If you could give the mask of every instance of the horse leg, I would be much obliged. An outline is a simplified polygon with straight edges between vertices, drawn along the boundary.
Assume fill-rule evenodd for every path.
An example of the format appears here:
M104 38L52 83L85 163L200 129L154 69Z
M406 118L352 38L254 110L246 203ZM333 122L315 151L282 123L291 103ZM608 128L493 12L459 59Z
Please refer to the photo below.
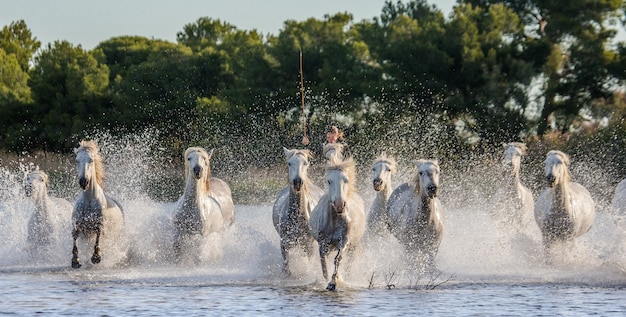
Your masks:
M81 266L78 254L77 240L78 236L78 232L77 228L72 230L73 244L72 254L71 267L77 269L81 267Z
M328 284L326 289L330 291L335 291L339 275L339 266L341 262L343 255L343 254L348 247L349 247L349 243L347 242L344 243L340 242L337 247L338 251L336 256L334 260L334 271L331 280Z
M101 231L102 230L98 229L96 231L96 239L94 248L94 252L91 258L91 262L94 264L100 263L101 261L101 250L99 244L100 235Z
M334 271L330 281L327 286L326 289L330 291L336 291L336 287L338 278L339 265L341 261L342 258L343 248L339 247L338 250L336 257L334 259Z
M320 243L319 247L319 251L321 264L324 280L327 280L328 278L327 274L326 259L327 251L328 253L328 248L324 243Z
M285 276L289 276L290 274L290 272L288 262L288 250L287 252L288 247L287 243L283 240L281 240L281 252L283 259L283 264L282 269L283 273Z

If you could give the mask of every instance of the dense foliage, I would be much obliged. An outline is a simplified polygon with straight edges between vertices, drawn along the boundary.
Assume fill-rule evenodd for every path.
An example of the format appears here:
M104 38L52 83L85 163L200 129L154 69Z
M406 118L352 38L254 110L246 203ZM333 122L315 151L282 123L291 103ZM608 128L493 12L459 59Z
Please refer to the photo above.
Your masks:
M394 141L400 150L434 156L442 154L423 150L424 138L435 138L448 145L446 155L461 157L465 149L557 134L594 135L597 142L611 142L609 135L624 136L621 88L626 68L626 43L615 43L616 30L610 27L620 23L624 3L620 0L601 1L591 0L460 0L448 17L424 0L386 2L379 17L356 22L348 12L302 21L287 20L278 34L261 35L255 30L241 30L225 21L204 17L184 26L175 43L133 36L106 39L90 52L63 40L42 47L22 20L13 22L0 31L0 148L11 152L38 151L69 152L77 140L103 130L115 135L155 130L162 146L174 156L190 144L224 148L223 155L238 157L247 155L257 158L256 165L271 163L275 151L265 145L296 146L302 138L302 107L300 103L299 56L302 52L306 98L305 113L314 151L323 140L322 128L331 121L344 126L356 151L378 152Z

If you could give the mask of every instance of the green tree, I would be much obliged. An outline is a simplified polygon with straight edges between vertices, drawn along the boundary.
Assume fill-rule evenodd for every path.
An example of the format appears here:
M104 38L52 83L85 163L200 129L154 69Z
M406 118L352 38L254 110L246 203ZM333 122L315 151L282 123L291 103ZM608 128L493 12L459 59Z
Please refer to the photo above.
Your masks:
M373 70L376 66L370 55L369 48L366 43L364 37L360 36L359 31L367 27L364 23L358 27L352 25L353 15L346 13L340 13L333 15L326 15L323 20L319 20L311 18L301 22L289 20L284 23L284 27L278 36L270 38L270 54L275 57L279 64L277 69L278 75L277 79L278 86L284 89L284 97L292 102L280 103L281 108L274 110L285 111L293 107L299 95L299 53L303 53L303 68L305 84L312 95L325 97L322 105L315 105L319 107L327 107L336 113L342 113L354 111L362 104L364 96L372 93L371 87L377 87L378 79L377 72Z
M265 105L272 104L265 99L273 94L276 88L277 74L274 70L278 62L267 52L267 44L263 36L255 30L250 31L240 30L228 23L206 17L202 17L194 23L186 24L182 31L177 34L178 42L190 48L208 63L212 63L218 56L221 61L222 74L220 78L229 79L222 82L222 86L215 96L209 95L201 97L207 100L220 100L221 113L228 113L234 117L251 112L260 115L268 115Z
M20 66L24 72L28 71L30 67L29 63L36 51L40 48L41 44L34 36L33 38L31 31L23 20L19 20L18 22L13 22L8 26L4 26L0 34L0 49L3 49L7 55L14 54Z
M4 50L0 48L0 108L4 107L8 102L17 101L23 103L27 103L31 101L31 92L28 83L29 75L20 67L16 54L7 54Z
M196 122L199 115L197 109L198 100L204 97L215 96L219 90L232 81L223 71L223 60L221 55L208 52L193 53L187 46L170 43L163 47L150 53L144 61L138 64L129 66L124 75L111 86L111 96L113 104L119 112L116 117L122 131L129 132L141 131L147 127L154 127L177 142L187 140L189 136L188 129ZM157 45L161 47L162 43L151 43Z
M612 60L619 55L609 52L609 42L617 34L610 26L611 20L617 19L624 4L622 0L609 0L605 1L587 0L558 1L552 0L473 0L468 2L483 6L489 6L495 3L502 3L516 12L522 19L526 27L526 35L541 43L542 49L538 58L546 60L539 68L544 80L544 101L540 108L540 115L537 127L537 134L544 134L552 125L562 132L571 128L573 123L580 119L584 111L593 112L596 100L608 98L612 95L614 88L613 82L616 78L623 78L623 74L614 73L609 69L617 64Z
M106 106L105 94L108 83L109 70L107 66L99 63L94 55L102 54L99 50L89 53L84 50L79 46L75 47L66 41L57 41L53 44L46 47L35 59L29 82L32 92L34 103L30 113L31 117L25 129L33 131L31 142L45 150L61 151L75 145L76 139L84 135L88 127L105 124L108 120L107 116L110 111Z
M526 47L534 47L523 34L524 26L514 12L502 5L485 8L464 4L457 5L448 21L444 18L440 10L423 0L406 2L386 3L380 19L375 19L377 32L383 36L372 34L367 37L374 42L369 45L382 68L385 86L392 89L385 94L392 100L408 99L408 102L391 104L386 112L391 118L408 113L421 115L436 114L449 123L462 121L467 132L497 142L506 139L517 139L526 128L524 115L526 111L527 99L526 91L535 73L533 67L535 61L524 54Z

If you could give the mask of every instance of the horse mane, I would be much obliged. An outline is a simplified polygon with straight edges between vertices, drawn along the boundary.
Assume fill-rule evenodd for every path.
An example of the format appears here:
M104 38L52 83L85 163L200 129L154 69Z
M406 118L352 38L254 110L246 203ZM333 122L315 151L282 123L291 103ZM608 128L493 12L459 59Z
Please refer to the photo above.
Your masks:
M334 149L336 153L342 153L344 146L342 143L336 142L334 143L328 143L323 146L323 155L326 156L326 155L330 150Z
M311 150L306 149L302 150L296 149L289 150L289 149L284 148L284 151L286 155L286 160L289 161L292 157L296 155L300 155L304 156L307 160L311 160L313 157L310 151Z
M419 193L421 190L420 178L419 171L420 166L421 166L425 164L429 164L433 165L439 170L440 168L437 160L431 160L422 159L415 161L415 163L417 167L417 172L414 177L413 179L414 191L415 193Z
M44 179L44 183L47 185L49 182L49 178L48 174L41 170L40 170L37 168L36 170L32 171L27 174L27 177L31 175L36 174L41 175Z
M551 156L556 156L560 158L563 162L566 167L564 170L563 168L564 172L563 179L564 183L572 181L572 178L569 170L570 162L569 156L563 152L558 150L552 150L547 153L547 157L549 158Z
M375 165L380 162L386 163L390 165L392 175L396 172L397 168L397 164L396 160L392 157L388 157L385 152L382 152L378 157L374 159L373 165Z
M504 143L503 146L505 150L509 148L510 147L515 147L519 148L523 156L524 155L525 155L528 149L525 143L521 142L512 142L508 143Z
M207 176L205 180L205 182L206 190L209 191L210 189L211 168L210 163L210 156L209 154L204 148L200 147L190 147L185 150L184 155L185 177L186 180L189 176L189 162L187 159L188 155L192 153L193 152L198 152L207 157Z
M326 165L325 169L327 172L333 170L337 170L341 171L345 173L348 179L348 196L357 191L356 170L355 162L352 157L342 160L336 157L332 157Z
M100 153L100 149L98 145L95 141L91 140L83 140L79 142L79 147L74 150L75 154L77 154L82 151L86 151L92 155L93 160L95 169L96 177L96 182L100 187L104 188L104 180L106 176L102 157Z

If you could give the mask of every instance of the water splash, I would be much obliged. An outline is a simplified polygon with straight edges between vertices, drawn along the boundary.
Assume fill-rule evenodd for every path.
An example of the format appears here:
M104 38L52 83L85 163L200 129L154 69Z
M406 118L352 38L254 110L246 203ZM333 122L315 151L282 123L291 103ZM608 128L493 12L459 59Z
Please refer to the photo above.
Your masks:
M195 265L176 265L172 258L172 244L173 230L171 222L174 200L155 197L153 185L166 176L181 178L178 190L182 193L182 167L157 144L151 132L126 137L96 136L102 149L108 175L106 188L118 198L125 209L129 249L124 263L111 266L88 265L77 271L69 269L71 246L68 232L54 248L56 256L39 263L30 262L24 251L28 218L27 203L21 188L22 171L13 166L0 166L0 238L4 242L0 248L0 269L31 268L58 268L80 278L94 273L100 278L137 278L188 279L205 283L323 285L318 256L308 259L301 257L292 262L297 273L291 278L283 278L281 271L281 258L277 234L271 222L271 203L279 188L286 184L286 170L281 166L270 168L266 173L251 175L238 182L265 182L264 197L251 197L270 204L247 205L241 201L237 204L235 225L222 234L211 237L201 252L202 263ZM440 198L444 206L445 233L436 262L444 277L455 276L449 283L470 282L537 282L563 281L604 282L625 278L626 268L626 233L614 224L609 213L605 212L606 201L600 200L598 216L592 230L571 246L566 246L555 264L546 265L543 261L540 237L537 227L524 234L501 228L490 218L491 206L487 203L500 174L494 170L495 156L481 154L448 164L442 171L442 190ZM416 283L418 277L408 269L402 246L390 235L364 238L359 257L353 260L352 270L345 274L345 281L352 287L385 287L391 283L399 287L407 287ZM396 158L403 163L393 181L395 186L412 178L412 160L419 158L414 152L395 150ZM375 195L371 185L370 166L362 163L359 168L359 190L368 210ZM51 177L51 182L59 184L58 179L71 179L66 188L57 187L60 192L77 193L74 167L71 163L66 167L58 167L58 178ZM608 186L589 175L599 167L581 164L573 173L592 186ZM218 163L215 171L233 180L245 173L220 169L225 163ZM317 162L312 179L319 184L322 173L321 162ZM422 149L420 153L427 157L440 155L441 149Z

